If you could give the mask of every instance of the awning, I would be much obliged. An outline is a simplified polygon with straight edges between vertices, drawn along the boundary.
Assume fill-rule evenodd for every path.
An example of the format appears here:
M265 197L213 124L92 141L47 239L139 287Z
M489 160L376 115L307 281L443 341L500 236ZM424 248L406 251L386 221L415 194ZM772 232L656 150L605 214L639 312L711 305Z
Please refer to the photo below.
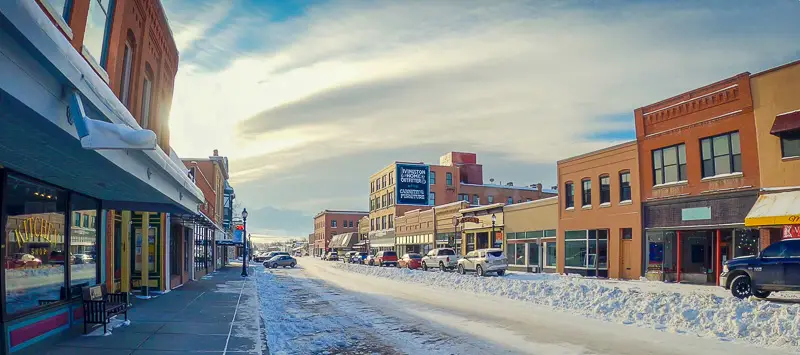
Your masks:
M356 240L353 237L357 235L357 233L344 233L342 234L334 235L331 240L329 244L329 248L347 248L352 246L352 242Z
M788 112L777 115L769 134L778 135L785 132L796 131L800 130L800 110L795 110L797 111Z
M765 194L760 196L748 214L745 219L745 226L749 227L766 226L793 225L800 224L800 191L788 191L779 193Z

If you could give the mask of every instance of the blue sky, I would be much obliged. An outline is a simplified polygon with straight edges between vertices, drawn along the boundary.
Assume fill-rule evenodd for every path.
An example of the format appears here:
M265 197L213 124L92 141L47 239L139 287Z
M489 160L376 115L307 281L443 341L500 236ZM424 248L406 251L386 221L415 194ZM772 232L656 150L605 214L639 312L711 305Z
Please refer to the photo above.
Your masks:
M555 161L635 138L632 110L745 71L755 72L800 58L800 2L793 0L749 1L501 1L351 1L163 0L181 57L170 121L173 148L182 156L208 155L214 147L231 159L232 181L240 201L250 211L252 224L259 232L272 235L306 235L312 230L312 215L323 209L368 209L368 176L394 160L437 162L439 156L451 150L476 152L488 178L525 184L555 184Z

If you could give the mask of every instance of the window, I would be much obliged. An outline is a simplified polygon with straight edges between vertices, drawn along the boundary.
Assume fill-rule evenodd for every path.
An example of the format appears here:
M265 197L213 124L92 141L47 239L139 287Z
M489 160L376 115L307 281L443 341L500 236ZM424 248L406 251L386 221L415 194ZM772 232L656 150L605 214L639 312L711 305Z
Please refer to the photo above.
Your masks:
M573 208L574 206L574 187L573 183L569 182L565 184L565 208Z
M73 214L73 218L72 225L75 226L80 226L81 224L81 214L78 212L74 212Z
M382 186L384 187L388 186L387 183L387 175L384 175L382 178Z
M632 240L633 238L632 233L632 229L630 228L623 228L621 231L621 239L624 240Z
M739 137L739 132L730 133L708 138L701 139L702 171L702 177L709 177L717 175L741 172L741 155Z
M394 227L393 223L394 215L392 214L391 213L388 217L388 228L390 228L390 229Z
M473 196L473 204L476 205L480 205L480 199L479 195L475 194Z
M628 171L620 173L620 201L630 201L631 199L630 171L629 173Z
M349 227L352 228L354 227L354 223L353 221L349 221Z
M557 257L556 246L556 242L549 242L545 243L545 248L546 252L545 259L546 259L544 265L547 267L556 267Z
M373 231L375 230L375 226L374 219L370 219L370 230Z
M80 212L84 217L84 228L77 228L73 226L70 231L69 244L70 282L71 295L73 298L77 297L81 297L81 287L97 285L98 265L97 241L98 229L95 217L99 208L99 201L73 193L71 197L71 209ZM92 224L88 224L91 219Z
M587 179L583 179L585 180L582 180L582 206L591 206L591 180Z
M429 205L434 206L436 205L435 200L435 192L430 192L429 195Z
M800 156L800 131L796 131L794 132L790 132L782 133L780 136L782 152L782 157L795 157Z
M389 178L389 186L392 186L394 183L394 172L390 172L388 176Z
M62 17L63 20L67 21L69 13L68 4L69 6L68 0L45 0L45 5L47 6L58 15Z
M149 120L150 118L150 113L152 93L152 82L150 78L146 75L145 76L143 86L142 96L141 127L144 129L148 129L150 124Z
M371 192L374 192L375 186L374 181L372 181L371 184Z
M394 205L394 192L389 192L388 197L388 205L390 206Z
M488 204L493 204L494 202L494 197L491 195L489 195L488 194L487 199Z
M331 226L332 228L336 228L337 226L337 221L335 220L331 220Z
M507 203L508 205L512 205L513 203L513 197L508 197L507 199Z
M522 244L507 244L507 250L506 254L508 258L509 265L518 265L525 266L525 250L526 244Z
M446 185L451 186L453 185L453 178L452 173L448 172L446 174Z
M386 216L382 216L381 219L381 227L382 229L386 229L387 227L387 218Z
M565 232L565 261L564 265L569 268L590 269L607 269L608 241L608 230L580 230Z
M130 91L132 72L133 59L134 53L133 45L130 41L126 41L124 47L123 58L122 79L120 83L121 86L120 91L120 98L122 102L126 107L130 108Z
M383 195L381 198L382 207L386 207L388 206L387 199L387 195Z
M600 204L606 203L611 203L610 181L610 177L607 175L600 177Z
M108 23L110 11L109 7L111 0L90 0L83 46L95 62L105 69L105 61Z
M686 161L685 144L679 144L679 145L653 150L653 164L654 184L657 185L687 180L686 165Z
M539 244L534 242L532 243L526 243L527 247L527 253L528 265L538 265L539 261Z
M436 183L436 172L434 171L430 171L429 180L430 185L435 185Z
M39 307L40 301L57 301L67 299L67 288L65 284L66 265L68 252L65 242L67 215L67 192L51 186L28 180L20 176L9 174L3 200L5 213L4 248L4 288L6 293L4 308L9 315Z

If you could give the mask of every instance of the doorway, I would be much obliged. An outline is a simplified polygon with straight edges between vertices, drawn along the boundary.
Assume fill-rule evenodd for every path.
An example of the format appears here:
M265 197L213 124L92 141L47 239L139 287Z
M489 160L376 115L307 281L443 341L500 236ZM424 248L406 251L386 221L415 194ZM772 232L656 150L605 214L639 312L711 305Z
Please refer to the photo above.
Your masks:
M632 228L624 228L620 230L621 237L620 266L620 275L622 279L634 279L635 277L636 265L634 265L634 261L632 255Z

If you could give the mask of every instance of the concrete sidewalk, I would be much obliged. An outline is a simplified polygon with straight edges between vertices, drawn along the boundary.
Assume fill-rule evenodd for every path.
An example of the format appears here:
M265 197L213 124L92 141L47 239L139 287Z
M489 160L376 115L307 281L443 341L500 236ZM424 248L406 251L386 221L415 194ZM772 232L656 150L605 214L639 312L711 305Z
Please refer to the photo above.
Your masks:
M133 308L129 312L130 325L113 329L112 334L107 336L90 336L76 335L73 329L54 345L33 346L17 354L57 354L61 355L76 354L173 354L199 352L214 354L267 354L266 337L259 310L259 302L253 274L244 281L240 275L242 269L234 267L224 268L197 281L192 282L161 296L147 300L135 299Z

